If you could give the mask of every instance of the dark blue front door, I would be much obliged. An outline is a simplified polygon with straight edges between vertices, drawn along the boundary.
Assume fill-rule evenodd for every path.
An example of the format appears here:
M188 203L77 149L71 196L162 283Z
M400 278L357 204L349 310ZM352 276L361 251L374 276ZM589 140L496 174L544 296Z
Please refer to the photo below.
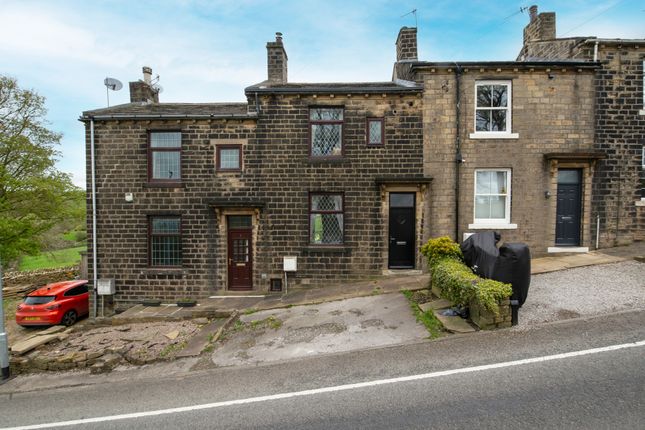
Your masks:
M557 203L556 218L556 245L561 246L580 246L581 197L582 195L581 180L582 173L580 169L559 169L558 174Z

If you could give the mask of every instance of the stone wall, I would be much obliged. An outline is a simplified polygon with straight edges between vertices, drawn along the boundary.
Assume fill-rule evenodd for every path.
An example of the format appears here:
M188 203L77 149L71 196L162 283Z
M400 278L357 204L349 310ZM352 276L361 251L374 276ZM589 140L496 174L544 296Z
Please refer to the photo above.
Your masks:
M50 283L72 280L76 278L79 274L79 269L77 266L61 268L53 269L46 269L24 272L8 272L3 275L3 287L8 289L10 288L28 285L33 287L34 289Z
M469 313L471 321L478 327L483 330L502 328L511 327L512 323L512 318L510 300L503 300L498 303L499 307L499 314L495 314L486 309L477 302L472 300L469 304Z
M601 43L598 52L598 58L602 65L596 76L596 131L595 142L596 148L606 154L606 159L600 161L594 184L594 218L600 216L600 248L630 243L634 240L641 240L645 234L636 204L640 203L645 182L645 174L642 167L642 149L645 144L645 115L643 103L643 61L645 61L645 46L606 44Z
M476 169L487 168L511 169L511 223L518 227L494 229L501 232L503 241L528 243L533 256L544 254L555 241L555 197L545 198L546 191L556 196L555 172L545 160L544 154L593 150L594 100L593 71L573 68L554 70L522 68L492 69L473 67L462 71L460 86L460 136L463 161L459 167L459 231L457 240L461 242L463 233L481 231L469 227L474 221L474 173ZM454 69L438 69L423 73L424 91L424 174L434 178L431 191L430 214L426 221L431 237L446 235L455 238L456 112L456 81ZM512 80L512 131L518 137L503 139L483 139L473 137L475 108L475 83L480 80ZM587 203L582 239L585 246L590 244L589 208ZM590 181L592 171L588 165L583 168ZM590 190L586 189L585 197L590 195ZM549 79L550 72L555 78Z
M268 292L270 279L283 277L282 260L284 256L298 256L298 271L289 281L290 287L320 284L380 273L384 265L383 257L387 244L387 220L382 217L383 195L376 179L384 177L417 178L422 175L422 135L421 97L416 93L407 95L392 94L364 95L268 95L259 97L259 120L95 121L98 229L98 278L115 278L117 294L113 297L117 308L128 307L147 297L169 302L182 297L204 298L227 290L226 214L247 214L253 216L253 289L257 292ZM155 186L147 181L147 140L149 130L182 130L182 182L177 186ZM322 192L341 192L344 196L344 242L341 246L323 247L309 245L309 193ZM157 269L148 267L148 217L152 215L180 215L182 219L183 266L177 269ZM331 160L310 159L309 106L344 106L343 158ZM220 172L215 170L215 146L233 142L242 145L243 168L242 172ZM366 146L366 121L368 117L384 117L385 145ZM133 202L125 201L125 193L133 193ZM88 276L93 277L90 257ZM88 197L88 213L92 212Z

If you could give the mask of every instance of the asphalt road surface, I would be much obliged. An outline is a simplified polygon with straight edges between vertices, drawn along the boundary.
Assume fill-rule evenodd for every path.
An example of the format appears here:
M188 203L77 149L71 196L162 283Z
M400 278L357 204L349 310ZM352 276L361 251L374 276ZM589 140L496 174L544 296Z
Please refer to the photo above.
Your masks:
M450 337L442 340L310 358L263 366L218 368L165 378L141 379L86 385L50 390L12 393L0 388L0 428L20 426L104 429L217 428L292 428L364 428L368 429L423 428L645 428L645 311L631 311L607 316L572 320L521 330L507 330Z

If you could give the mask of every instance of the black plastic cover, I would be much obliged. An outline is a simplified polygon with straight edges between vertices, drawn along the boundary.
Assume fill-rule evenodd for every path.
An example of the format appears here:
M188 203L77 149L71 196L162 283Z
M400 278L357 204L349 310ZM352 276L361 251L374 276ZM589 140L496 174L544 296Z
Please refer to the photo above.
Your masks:
M520 308L524 303L528 295L528 291L530 284L531 271L530 256L530 252L528 246L522 243L508 243L502 245L499 249L499 256L497 260L492 279L511 284L513 289L513 294L510 300L518 300Z
M494 272L497 259L499 255L499 251L496 245L500 238L499 234L495 232L484 232L474 234L461 243L460 247L463 254L466 265L470 267L473 272L478 275L485 278L492 279Z
M483 232L470 235L460 246L466 263L474 273L481 277L511 284L513 289L511 300L517 300L521 307L526 300L530 283L530 252L527 244L516 243L503 244L498 250L497 245L501 237L498 232Z

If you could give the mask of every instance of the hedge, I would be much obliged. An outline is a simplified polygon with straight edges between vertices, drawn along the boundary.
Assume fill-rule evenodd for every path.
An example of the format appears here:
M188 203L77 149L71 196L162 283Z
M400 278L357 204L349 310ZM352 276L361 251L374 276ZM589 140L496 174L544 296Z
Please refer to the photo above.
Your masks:
M443 297L458 305L467 306L471 300L477 301L486 309L499 316L499 302L508 298L512 295L512 285L493 280L481 278L475 274L465 265L459 245L445 236L429 240L421 249L422 254L428 258L428 262L431 269L431 282L440 290Z

